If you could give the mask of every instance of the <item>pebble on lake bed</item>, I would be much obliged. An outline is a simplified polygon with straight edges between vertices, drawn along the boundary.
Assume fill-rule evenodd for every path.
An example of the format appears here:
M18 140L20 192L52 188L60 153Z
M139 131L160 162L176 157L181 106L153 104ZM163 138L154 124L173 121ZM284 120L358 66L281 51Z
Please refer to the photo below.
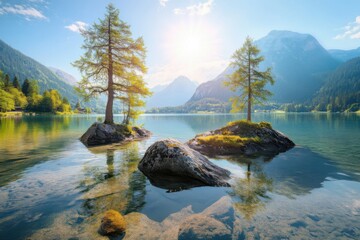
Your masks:
M111 235L111 236L115 235L119 235L124 232L126 228L126 224L125 220L121 214L117 211L113 210L108 210L104 215L104 216L101 221L101 224L99 232L103 235Z

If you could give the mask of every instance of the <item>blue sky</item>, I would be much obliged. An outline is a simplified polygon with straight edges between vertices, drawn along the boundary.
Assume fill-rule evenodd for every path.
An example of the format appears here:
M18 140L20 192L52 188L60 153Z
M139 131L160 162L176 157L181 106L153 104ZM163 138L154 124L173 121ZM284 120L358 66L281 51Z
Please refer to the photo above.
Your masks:
M147 50L147 65L149 69L146 79L150 86L171 81L179 75L185 75L198 82L210 80L220 73L226 66L232 53L240 47L247 34L257 40L272 30L287 30L313 34L326 49L351 49L360 47L360 0L303 0L299 1L289 0L111 0L0 0L0 38L8 44L45 65L59 68L73 75L79 79L81 74L70 63L77 60L82 53L81 47L83 40L77 29L90 25L104 16L105 6L110 2L120 9L120 18L130 24L134 37L143 36Z

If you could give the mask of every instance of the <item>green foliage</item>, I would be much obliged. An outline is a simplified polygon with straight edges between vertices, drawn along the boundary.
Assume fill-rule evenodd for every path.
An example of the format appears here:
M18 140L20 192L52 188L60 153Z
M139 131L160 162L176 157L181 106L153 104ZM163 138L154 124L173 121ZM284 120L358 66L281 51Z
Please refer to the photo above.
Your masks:
M4 81L4 86L5 90L7 90L8 91L12 85L10 81L10 78L8 74L5 74Z
M54 112L52 113L61 112L69 112L71 111L71 107L69 103L65 101L65 103L62 97L58 91L53 89L51 90L43 92L43 96L40 102L37 107L38 111L45 112Z
M36 80L31 80L26 79L23 84L20 91L20 85L16 77L12 84L10 81L8 75L3 76L2 72L0 70L0 81L1 97L0 95L1 104L0 111L4 112L14 110L15 107L29 111L42 112L71 112L71 107L67 98L63 98L60 93L56 90L49 90L45 91L42 96L39 93L39 88L38 84Z
M20 92L21 90L21 88L20 83L17 77L15 76L13 80L13 87L19 90Z
M108 98L105 117L105 123L113 123L113 107L114 97L125 101L138 95L140 100L140 96L147 96L149 91L145 85L142 76L147 70L145 64L145 46L142 38L133 40L129 25L119 19L119 10L115 8L111 3L107 7L104 19L100 19L98 23L94 23L92 26L82 32L84 40L83 48L86 52L79 60L75 61L73 65L79 69L82 74L83 78L75 89L87 100L94 96L104 93L108 94ZM140 102L128 100L127 103L138 102ZM129 110L127 115L132 115Z
M312 110L313 106L309 105L301 104L297 104L291 103L293 104L283 104L280 108L286 112L310 112Z
M15 102L12 95L9 93L1 89L0 90L0 111L3 112L10 111L15 109Z
M360 103L353 103L349 108L344 111L346 112L356 112L360 110Z
M328 77L325 83L321 88L316 96L313 101L313 103L315 106L314 110L319 111L342 112L352 108L357 109L352 105L360 103L360 59L359 57L349 61L338 67L336 71Z
M248 113L247 119L251 122L251 106L255 104L262 104L265 100L272 95L270 91L266 90L265 87L269 82L272 86L275 83L271 73L271 68L268 68L263 72L259 70L259 64L265 59L261 56L259 56L260 50L254 45L253 40L249 37L247 37L242 47L233 54L232 59L231 66L235 68L235 72L229 76L229 80L224 83L227 86L233 91L241 90L240 96L230 98L231 103L232 101L232 108L231 112L237 112L243 110L247 105Z
M143 85L139 82L132 82L131 84L137 88L137 92L127 92L125 97L122 96L116 97L121 100L124 106L123 112L124 116L123 124L129 124L131 120L133 121L137 119L140 114L143 113L141 109L145 106L145 102L142 98L142 97L146 97L151 95L151 93L149 89L144 85Z
M28 94L30 95L39 94L39 86L36 80L31 80L29 84L28 90Z
M36 94L32 94L34 95L31 95L27 97L28 103L26 110L30 111L34 111L35 112L40 111L39 107L40 103L42 100L42 95Z
M8 92L12 95L14 102L16 107L19 107L23 109L27 106L28 102L26 97L22 92L17 89L19 88L11 87Z
M41 93L48 89L56 89L64 96L68 98L71 102L75 104L78 99L78 97L73 89L73 87L61 80L59 77L46 67L31 58L26 56L20 52L12 48L4 42L0 40L0 69L6 73L12 78L17 77L21 83L26 78L32 79L36 79L39 86L39 92ZM27 97L27 92L23 91Z
M75 106L75 109L80 109L81 107L80 102L78 101Z

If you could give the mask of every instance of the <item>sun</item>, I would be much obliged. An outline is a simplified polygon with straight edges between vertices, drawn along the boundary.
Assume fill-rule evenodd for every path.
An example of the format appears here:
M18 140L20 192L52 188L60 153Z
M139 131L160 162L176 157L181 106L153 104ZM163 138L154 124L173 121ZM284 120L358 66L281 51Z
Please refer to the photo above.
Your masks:
M210 50L202 36L199 34L190 33L192 34L182 36L178 38L178 39L175 43L175 57L182 61L191 60L191 59L196 60L206 57L206 50Z
M201 62L209 60L213 54L217 49L213 32L211 28L203 24L179 24L171 29L168 33L167 44L167 52L172 61L177 62L181 64L193 64L197 62Z

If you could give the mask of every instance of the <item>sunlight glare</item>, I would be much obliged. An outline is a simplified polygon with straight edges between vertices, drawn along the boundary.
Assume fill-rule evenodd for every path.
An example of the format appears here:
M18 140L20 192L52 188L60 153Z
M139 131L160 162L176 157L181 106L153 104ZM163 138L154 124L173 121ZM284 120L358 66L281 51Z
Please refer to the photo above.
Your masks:
M186 25L180 25L174 28L168 32L167 45L168 46L167 53L169 54L169 58L172 60L182 64L191 64L206 61L210 59L217 50L213 29L203 24L199 25L193 24L188 24Z

